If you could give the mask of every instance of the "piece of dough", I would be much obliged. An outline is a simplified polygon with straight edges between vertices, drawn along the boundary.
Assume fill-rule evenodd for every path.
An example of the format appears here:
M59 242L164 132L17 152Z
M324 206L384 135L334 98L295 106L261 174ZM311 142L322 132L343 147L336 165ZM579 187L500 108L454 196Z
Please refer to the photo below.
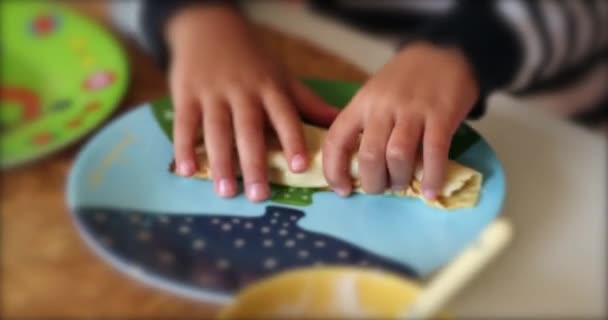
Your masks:
M267 136L267 159L269 167L269 181L274 184L304 188L328 188L328 184L323 174L322 165L322 145L327 130L309 125L304 125L304 131L310 162L309 169L305 172L296 174L290 171L279 142L275 136ZM422 196L421 183L423 176L422 165L418 162L414 176L409 186L401 191L386 190L385 194L390 195L422 198L429 205L445 209L451 209L471 207L475 206L478 200L482 182L482 176L480 172L449 160L447 169L446 180L439 196L431 202ZM211 179L211 174L204 146L200 145L197 149L199 171L192 177L203 179ZM350 168L350 172L354 182L355 192L363 193L358 180L358 165L357 158L353 157ZM174 164L169 168L174 171ZM236 174L241 175L237 170Z

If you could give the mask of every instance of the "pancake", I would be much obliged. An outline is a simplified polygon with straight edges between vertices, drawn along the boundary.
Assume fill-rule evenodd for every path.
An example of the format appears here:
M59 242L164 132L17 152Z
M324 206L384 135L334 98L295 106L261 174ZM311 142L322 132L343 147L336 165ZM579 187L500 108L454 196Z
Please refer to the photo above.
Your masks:
M422 199L426 204L443 209L452 209L474 207L478 201L482 183L482 176L480 172L451 160L447 164L446 179L444 185L438 197L433 200L427 200L422 194L421 182L423 178L422 162L417 163L413 179L405 189L400 191L388 190L384 193L387 195L407 197L416 197ZM329 186L323 174L322 161L322 146L327 130L322 128L304 124L304 132L310 163L308 170L301 173L294 173L290 171L277 137L273 135L267 135L267 161L269 168L269 181L274 184L298 188L319 188L329 190ZM211 172L203 143L197 147L196 153L198 160L198 171L191 177L201 179L211 179ZM351 159L350 172L353 179L354 191L360 193L365 192L360 188L357 157L355 156ZM169 168L174 173L175 167L173 162ZM235 173L240 177L240 170ZM239 163L235 155L235 163Z

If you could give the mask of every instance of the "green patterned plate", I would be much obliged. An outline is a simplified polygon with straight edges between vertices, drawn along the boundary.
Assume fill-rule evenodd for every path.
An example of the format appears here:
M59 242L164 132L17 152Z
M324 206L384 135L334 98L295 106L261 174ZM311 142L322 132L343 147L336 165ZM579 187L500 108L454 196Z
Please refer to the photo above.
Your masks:
M0 2L0 150L0 169L10 167L39 158L73 143L91 131L107 118L117 106L126 89L128 74L126 57L118 44L109 33L93 22L68 9L48 3L38 2Z

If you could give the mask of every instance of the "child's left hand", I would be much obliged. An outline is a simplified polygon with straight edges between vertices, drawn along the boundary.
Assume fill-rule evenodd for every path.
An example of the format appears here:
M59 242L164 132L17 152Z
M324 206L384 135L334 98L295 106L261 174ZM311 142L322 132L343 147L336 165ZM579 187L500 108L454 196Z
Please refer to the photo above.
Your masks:
M347 196L352 192L352 181L349 170L351 155L358 151L359 173L363 190L367 193L383 193L389 186L398 191L408 185L413 174L418 148L421 142L423 146L423 192L426 198L433 199L438 195L443 185L451 138L461 122L471 109L479 95L478 85L470 65L459 49L440 47L422 42L411 44L403 49L363 86L331 126L323 148L324 173L331 187L340 195ZM362 135L359 150L356 149L361 131Z

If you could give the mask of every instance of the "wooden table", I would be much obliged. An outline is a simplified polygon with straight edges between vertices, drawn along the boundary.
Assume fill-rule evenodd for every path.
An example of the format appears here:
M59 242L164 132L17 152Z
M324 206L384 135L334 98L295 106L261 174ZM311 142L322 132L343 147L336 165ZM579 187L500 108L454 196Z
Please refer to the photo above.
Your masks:
M0 310L0 318L88 318L92 317L115 318L198 318L211 316L216 309L212 306L189 300L145 286L128 278L97 257L83 244L70 220L66 203L65 187L67 175L78 151L82 146L82 142L68 149L30 165L2 173L1 179L2 185L0 194L1 242L0 284L2 292ZM292 38L264 27L259 27L259 33L265 45L282 58L290 71L299 76L315 76L348 80L365 80L366 74L357 68L332 55L318 49L302 40ZM114 118L120 116L139 104L169 94L163 73L132 41L116 35L126 50L130 64L132 83ZM108 20L104 13L103 2L83 2L71 2L77 9L109 28Z

